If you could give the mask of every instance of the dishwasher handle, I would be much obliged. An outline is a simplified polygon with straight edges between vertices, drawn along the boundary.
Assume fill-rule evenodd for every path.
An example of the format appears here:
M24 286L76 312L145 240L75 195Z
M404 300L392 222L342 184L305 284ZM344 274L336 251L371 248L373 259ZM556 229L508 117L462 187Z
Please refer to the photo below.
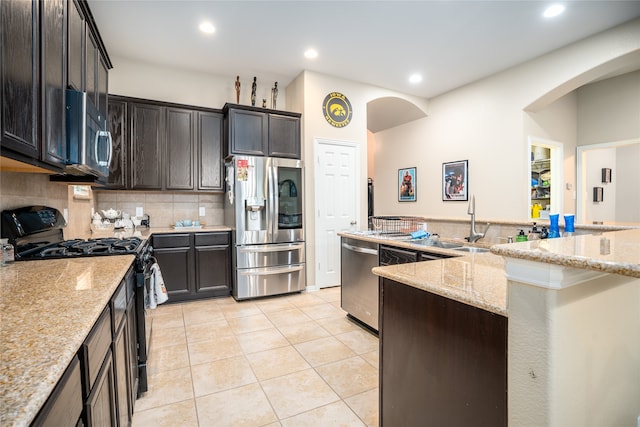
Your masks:
M342 247L348 250L350 250L354 252L372 255L378 255L378 251L375 249L368 248L357 246L352 245L342 242Z

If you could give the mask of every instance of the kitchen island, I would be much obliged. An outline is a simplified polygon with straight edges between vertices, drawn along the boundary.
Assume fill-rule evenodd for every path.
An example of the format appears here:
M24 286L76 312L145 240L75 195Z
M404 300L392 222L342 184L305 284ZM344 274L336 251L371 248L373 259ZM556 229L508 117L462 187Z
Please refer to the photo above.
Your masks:
M31 423L53 390L103 311L134 261L134 255L115 256L16 262L0 269L0 342L2 347L0 357L0 426L26 426Z
M484 301L488 294L483 286L494 281L501 284L504 292L505 346L508 401L505 424L521 426L612 425L635 426L640 412L640 265L640 230L633 229L596 234L492 246L491 254L473 255L439 261L374 268L374 273L382 277L380 334L381 340L381 424L392 425L394 420L386 418L385 410L398 415L397 406L407 402L415 406L403 408L405 413L425 406L430 400L439 401L438 386L461 378L449 362L450 358L433 356L428 350L443 343L440 329L466 321L456 332L469 330L481 335L482 330L474 327L467 315L460 316L453 302L480 307L471 297L475 294ZM386 365L385 331L391 331L392 345L408 354L422 351L412 361L423 364L422 371L407 372L405 378L422 387L419 400L387 392L385 380L385 368L389 377L406 371L406 360L396 358L394 367ZM464 412L471 402L466 394L451 394L445 410ZM405 322L403 327L418 329L422 332L403 342L397 342L398 324L386 327L387 320ZM458 274L457 283L446 283L455 262L469 262L468 273ZM466 379L473 390L491 379L480 372ZM430 309L438 316L431 318L425 313L419 326L413 323L415 316ZM460 356L462 347L457 344L470 344L466 338L448 345ZM504 268L495 268L492 273L478 265L504 262ZM420 307L411 307L421 295L425 304ZM463 368L473 367L474 358L472 353ZM393 298L390 312L384 307L388 296ZM444 301L433 299L436 295L450 300ZM477 418L475 425L483 425L482 418ZM448 376L440 375L443 371L455 373ZM438 305L450 308L437 311ZM473 369L485 369L480 364ZM492 358L481 356L480 361Z

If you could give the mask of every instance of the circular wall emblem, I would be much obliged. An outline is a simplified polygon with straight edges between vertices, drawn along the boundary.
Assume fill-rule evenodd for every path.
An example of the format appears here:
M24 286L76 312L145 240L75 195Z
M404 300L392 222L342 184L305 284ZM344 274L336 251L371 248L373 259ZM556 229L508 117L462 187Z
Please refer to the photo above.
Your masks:
M350 123L352 115L352 107L350 102L345 95L337 92L331 92L324 99L322 108L324 116L328 123L335 127L341 128L346 126Z

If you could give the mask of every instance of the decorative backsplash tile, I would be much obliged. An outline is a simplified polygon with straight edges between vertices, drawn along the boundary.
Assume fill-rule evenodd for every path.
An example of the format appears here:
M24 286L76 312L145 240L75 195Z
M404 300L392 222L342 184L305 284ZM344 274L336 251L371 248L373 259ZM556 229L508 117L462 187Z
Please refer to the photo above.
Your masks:
M198 194L192 194L161 192L106 191L96 191L96 209L106 210L111 208L125 212L135 216L136 207L142 207L145 214L149 215L152 227L168 227L177 221L187 219L198 220L208 225L224 225L224 195L208 193ZM199 207L205 207L205 217L199 217Z

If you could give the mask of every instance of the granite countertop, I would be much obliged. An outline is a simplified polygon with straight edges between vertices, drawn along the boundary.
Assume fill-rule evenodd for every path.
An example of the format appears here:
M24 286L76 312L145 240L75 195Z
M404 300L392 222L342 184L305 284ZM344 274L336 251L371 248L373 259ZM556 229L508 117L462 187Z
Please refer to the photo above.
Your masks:
M78 350L134 260L134 255L113 256L16 262L0 269L0 426L28 426L47 399L70 362Z
M143 239L147 239L153 234L183 233L186 232L208 232L229 231L233 230L229 227L220 225L208 225L197 228L191 227L179 227L181 228L167 227L137 228L136 230L130 229L122 229L103 231L88 231L83 234L75 236L65 236L66 239L77 238L88 239L92 238L113 237L123 238L134 237L138 237Z
M640 278L640 229L629 229L619 231L605 232L597 234L572 236L555 239L537 240L512 244L493 245L490 252L506 257L560 265L581 269L592 270L633 277Z
M490 253L476 253L453 258L387 266L376 267L372 270L374 274L423 290L507 317L507 280L504 274L504 260Z
M507 317L507 280L504 273L504 259L490 253L473 253L469 254L449 249L422 245L410 240L400 240L382 235L375 235L364 232L340 232L339 236L352 238L426 252L446 254L454 257L446 259L376 267L372 270L374 274L390 279L479 308ZM448 239L441 239L442 241L470 245L466 242Z

